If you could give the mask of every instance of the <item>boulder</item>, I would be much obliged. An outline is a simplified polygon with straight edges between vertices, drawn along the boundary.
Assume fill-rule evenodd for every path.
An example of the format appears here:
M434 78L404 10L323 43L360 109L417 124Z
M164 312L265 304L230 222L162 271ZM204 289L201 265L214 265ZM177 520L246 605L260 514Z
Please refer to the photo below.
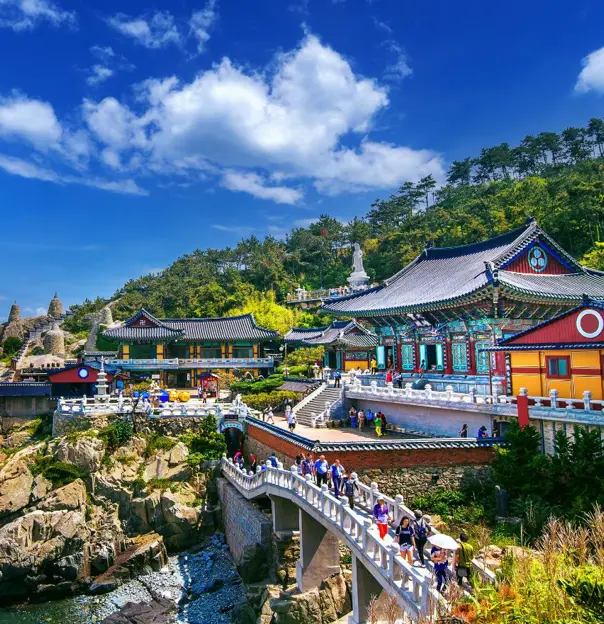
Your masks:
M57 456L60 461L71 463L82 470L89 472L95 472L100 469L103 457L105 453L105 446L101 439L89 437L82 437L73 442L63 438L59 444L57 450Z
M178 442L169 452L168 462L171 467L181 463L185 462L189 454L187 446L182 442Z
M55 585L65 582L71 583L88 576L88 542L90 534L84 514L80 511L71 510L49 511L35 510L0 528L0 600L13 600L36 594L44 590L44 585Z
M136 603L128 602L117 612L109 616L103 620L102 624L168 624L174 621L174 613L176 610L176 604L169 600L161 597L157 597L148 602L142 603Z
M152 479L159 479L166 478L169 469L169 465L167 460L158 454L148 461L145 465L142 478L147 482Z
M34 478L29 469L27 460L18 453L10 459L0 471L0 518L6 516L24 508L29 504Z
M85 513L85 508L87 496L85 485L82 480L78 479L56 490L49 496L37 505L37 509L44 511L79 510Z
M37 475L33 481L31 496L32 501L36 501L44 498L53 488L52 482L44 477L43 475Z

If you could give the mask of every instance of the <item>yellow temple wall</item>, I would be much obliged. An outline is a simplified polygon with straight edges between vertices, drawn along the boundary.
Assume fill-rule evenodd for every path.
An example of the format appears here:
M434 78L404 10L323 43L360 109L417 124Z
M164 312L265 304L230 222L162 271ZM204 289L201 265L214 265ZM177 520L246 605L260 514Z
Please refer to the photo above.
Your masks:
M517 396L522 388L526 388L530 396L548 396L553 389L557 390L559 398L583 399L583 391L591 391L593 400L601 400L604 396L604 381L601 364L603 351L595 350L563 350L510 352L512 379L512 393ZM566 356L570 358L569 379L548 378L546 362L548 356L555 357Z

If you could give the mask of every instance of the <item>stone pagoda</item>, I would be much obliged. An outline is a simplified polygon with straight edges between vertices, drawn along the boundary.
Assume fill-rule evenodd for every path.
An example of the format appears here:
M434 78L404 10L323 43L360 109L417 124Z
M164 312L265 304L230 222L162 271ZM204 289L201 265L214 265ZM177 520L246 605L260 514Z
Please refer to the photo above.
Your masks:
M59 318L63 316L64 310L63 305L56 292L55 292L54 296L49 305L48 310L48 316L55 318Z

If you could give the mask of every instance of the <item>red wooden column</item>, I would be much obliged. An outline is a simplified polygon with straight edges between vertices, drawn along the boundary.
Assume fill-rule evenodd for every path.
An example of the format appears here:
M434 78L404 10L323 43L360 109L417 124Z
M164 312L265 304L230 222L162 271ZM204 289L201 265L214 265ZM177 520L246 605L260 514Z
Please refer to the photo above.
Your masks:
M402 369L402 350L401 343L397 341L395 345L396 355L395 353L396 367L396 371L401 373Z
M527 390L525 388L521 388L520 393L517 397L517 403L518 423L521 429L529 425L529 407Z
M476 364L475 341L470 338L468 339L469 351L469 367L468 374L475 375L476 373Z
M446 359L445 374L452 374L453 372L452 344L450 338L446 338L445 343L445 349L446 351L445 355Z

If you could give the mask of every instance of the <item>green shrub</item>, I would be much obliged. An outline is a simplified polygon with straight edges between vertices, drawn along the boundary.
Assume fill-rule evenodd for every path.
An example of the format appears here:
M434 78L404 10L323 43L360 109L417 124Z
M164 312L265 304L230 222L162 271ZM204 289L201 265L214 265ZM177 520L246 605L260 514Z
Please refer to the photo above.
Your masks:
M147 488L151 490L161 490L162 492L168 490L175 492L178 488L178 484L166 478L151 478L146 484Z
M18 338L10 336L2 343L3 351L3 355L6 357L11 357L17 353L20 349L24 342Z
M51 456L39 457L30 466L30 472L35 476L41 475L52 482L54 488L62 487L78 479L85 479L88 473L78 468L72 464L65 462L59 461Z
M148 457L152 456L156 451L169 451L179 442L175 439L164 436L157 433L152 433L147 442L147 445L145 451L145 456Z
M126 444L132 437L133 433L133 429L130 423L123 421L119 421L104 428L99 431L98 437L104 441L108 449L112 451Z
M44 354L44 350L42 347L38 346L37 346L33 348L31 354L33 356L37 356L42 355Z
M227 452L226 442L223 434L218 431L215 417L210 415L204 418L197 433L192 433L184 434L180 439L187 445L190 454L187 459L189 465L197 468L202 462L221 459L222 455Z
M233 393L246 395L270 392L280 387L283 383L283 374L275 374L264 379L256 381L245 381L235 382L231 384L230 388Z
M276 408L282 405L287 399L296 402L299 398L299 393L288 391L273 391L275 392L250 395L245 397L244 401L250 408L262 411L270 407Z

